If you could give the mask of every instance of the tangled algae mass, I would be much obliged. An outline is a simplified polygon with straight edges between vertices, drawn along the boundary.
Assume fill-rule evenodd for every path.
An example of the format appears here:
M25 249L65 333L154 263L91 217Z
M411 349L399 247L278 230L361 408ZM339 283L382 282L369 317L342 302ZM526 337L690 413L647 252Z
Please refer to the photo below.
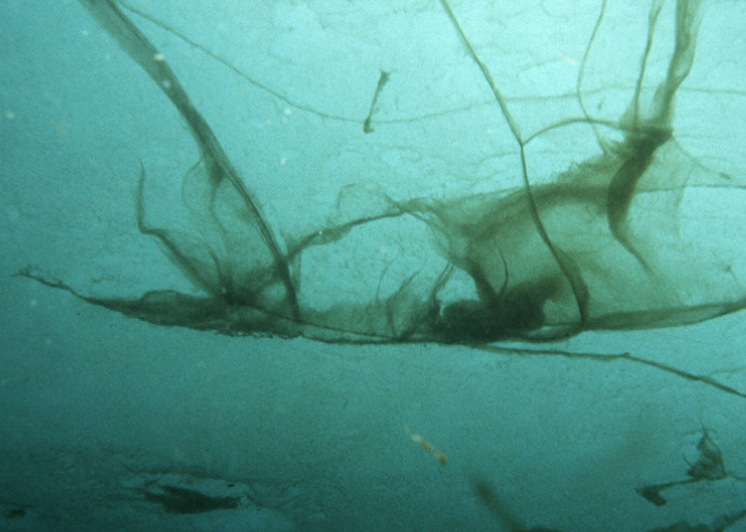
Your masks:
M691 324L742 309L746 304L744 243L729 228L746 213L745 176L716 164L721 154L701 156L705 147L688 129L685 144L677 136L680 101L698 61L695 53L706 6L694 0L656 1L628 23L642 27L640 42L632 42L618 22L607 23L610 7L600 1L581 32L584 45L567 58L548 41L540 51L527 49L530 42L508 42L525 28L518 14L493 13L489 31L477 27L465 6L442 2L404 6L396 12L431 25L405 43L384 43L415 54L427 54L420 36L435 30L442 46L453 54L440 72L432 72L421 109L396 112L408 74L404 67L365 63L370 80L369 90L359 95L361 116L355 121L297 105L297 113L309 113L332 133L353 139L358 150L379 150L389 132L399 147L419 154L422 176L407 170L405 191L387 189L382 180L350 181L330 203L314 203L314 210L324 210L326 223L289 233L269 222L253 169L237 167L165 58L147 35L157 25L205 52L209 51L157 18L115 1L79 0L97 22L154 81L153 92L162 91L181 115L199 151L198 163L183 172L183 195L189 198L189 217L176 227L160 227L149 215L148 183L156 179L144 159L135 205L140 232L158 240L170 258L203 295L156 289L139 298L93 297L27 268L22 274L70 291L91 303L160 325L179 326L234 335L267 334L332 342L486 344L508 339L544 341L566 338L588 330L628 330ZM528 65L562 65L556 86L572 89L567 93L507 77L510 60L519 63L515 76L530 76ZM695 88L702 105L686 105L687 124L707 121L707 101L721 101L717 88ZM292 218L314 200L298 196L271 210ZM253 81L265 98L286 105L282 87L269 88ZM473 138L461 139L448 129L465 121L475 120ZM413 188L438 170L445 186ZM462 159L463 165L438 164L438 150L445 144L452 146L444 161ZM448 93L454 97L432 108L436 95ZM345 23L346 36L355 33L354 14ZM350 176L367 175L348 160ZM613 66L611 57L635 57ZM554 59L542 63L542 52ZM438 93L438 83L450 84Z

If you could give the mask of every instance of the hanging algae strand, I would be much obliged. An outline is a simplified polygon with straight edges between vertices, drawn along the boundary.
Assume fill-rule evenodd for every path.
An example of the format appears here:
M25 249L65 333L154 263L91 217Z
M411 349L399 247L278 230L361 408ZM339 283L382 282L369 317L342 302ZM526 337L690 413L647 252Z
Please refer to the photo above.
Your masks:
M284 289L283 303L277 311L289 318L298 319L300 314L296 291L290 276L287 260L280 250L276 237L265 221L251 195L245 187L207 122L193 105L178 79L165 61L164 57L146 37L119 8L113 0L79 0L81 4L106 31L116 40L119 45L156 83L171 101L184 119L201 153L201 159L207 179L212 190L212 199L225 180L238 196L243 207L243 214L257 230L272 259L274 273L280 280ZM187 258L165 232L149 231L152 235L157 237L176 258L181 265L187 262ZM230 299L239 296L231 291L231 284L212 288Z

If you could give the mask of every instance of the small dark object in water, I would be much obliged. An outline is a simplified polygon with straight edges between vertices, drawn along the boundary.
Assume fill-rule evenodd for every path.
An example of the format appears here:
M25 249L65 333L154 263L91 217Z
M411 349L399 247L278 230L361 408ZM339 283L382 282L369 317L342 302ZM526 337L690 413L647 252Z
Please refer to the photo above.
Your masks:
M6 510L2 514L4 518L9 519L25 517L26 513L25 509L21 508L11 508Z
M196 490L173 486L158 486L162 491L158 492L148 491L144 490L144 495L147 500L161 504L164 510L168 513L185 514L202 513L216 510L227 509L235 509L238 505L239 498L235 497L214 497L206 495Z

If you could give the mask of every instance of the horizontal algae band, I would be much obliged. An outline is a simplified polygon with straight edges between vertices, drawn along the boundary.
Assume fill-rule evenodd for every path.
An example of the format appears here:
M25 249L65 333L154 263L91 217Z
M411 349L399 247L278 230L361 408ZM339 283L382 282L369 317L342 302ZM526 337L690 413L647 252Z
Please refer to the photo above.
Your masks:
M147 182L157 179L144 160L135 205L140 232L156 239L202 295L155 289L136 299L78 295L89 302L160 325L179 326L234 335L269 334L334 342L424 342L482 345L505 339L544 341L568 337L587 330L665 327L695 323L746 307L740 242L707 238L724 230L724 208L736 216L744 207L743 177L730 175L695 158L678 142L674 125L677 96L694 66L700 24L705 14L699 1L653 2L644 19L648 35L637 44L620 37L616 46L634 52L637 66L626 87L601 87L608 95L591 107L584 89L597 40L614 36L615 27L605 25L606 2L599 2L594 24L586 28L584 55L570 62L577 81L570 115L526 133L534 117L516 111L519 94L506 95L496 72L509 57L497 58L494 46L481 46L471 35L458 5L443 1L429 5L427 15L441 25L438 38L461 57L459 71L474 82L463 90L478 100L482 115L490 118L493 138L499 131L500 159L508 160L511 176L490 175L475 192L464 186L458 193L397 195L374 182L351 183L340 190L336 201L324 206L326 223L287 233L268 222L252 169L237 168L171 68L142 27L132 22L135 11L110 0L79 0L97 22L154 81L182 116L199 150L199 162L186 171L182 186L192 215L176 228L160 227L148 219ZM360 94L361 119L357 123L321 114L325 126L372 143L397 122L390 115L400 72L371 63L371 86ZM571 159L557 172L536 172L542 159L558 155L568 136L592 140L594 152L580 159ZM27 269L23 274L73 292L72 288ZM301 196L288 202L289 216L309 202ZM267 88L267 97L284 106L288 98ZM604 106L622 111L612 121L600 113ZM496 23L492 37L500 43L502 26ZM423 168L421 176L408 176L415 183L432 170ZM459 139L452 140L458 158ZM552 106L550 96L539 105Z

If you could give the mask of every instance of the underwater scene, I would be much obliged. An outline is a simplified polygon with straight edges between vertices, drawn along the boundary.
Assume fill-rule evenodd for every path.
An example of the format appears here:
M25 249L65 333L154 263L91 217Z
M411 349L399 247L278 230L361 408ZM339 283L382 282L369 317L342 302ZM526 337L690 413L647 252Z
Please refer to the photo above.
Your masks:
M237 1L41 0L0 4L2 161L0 234L2 322L0 380L0 531L400 531L624 532L746 531L746 37L746 4L733 0L568 1L408 0Z

